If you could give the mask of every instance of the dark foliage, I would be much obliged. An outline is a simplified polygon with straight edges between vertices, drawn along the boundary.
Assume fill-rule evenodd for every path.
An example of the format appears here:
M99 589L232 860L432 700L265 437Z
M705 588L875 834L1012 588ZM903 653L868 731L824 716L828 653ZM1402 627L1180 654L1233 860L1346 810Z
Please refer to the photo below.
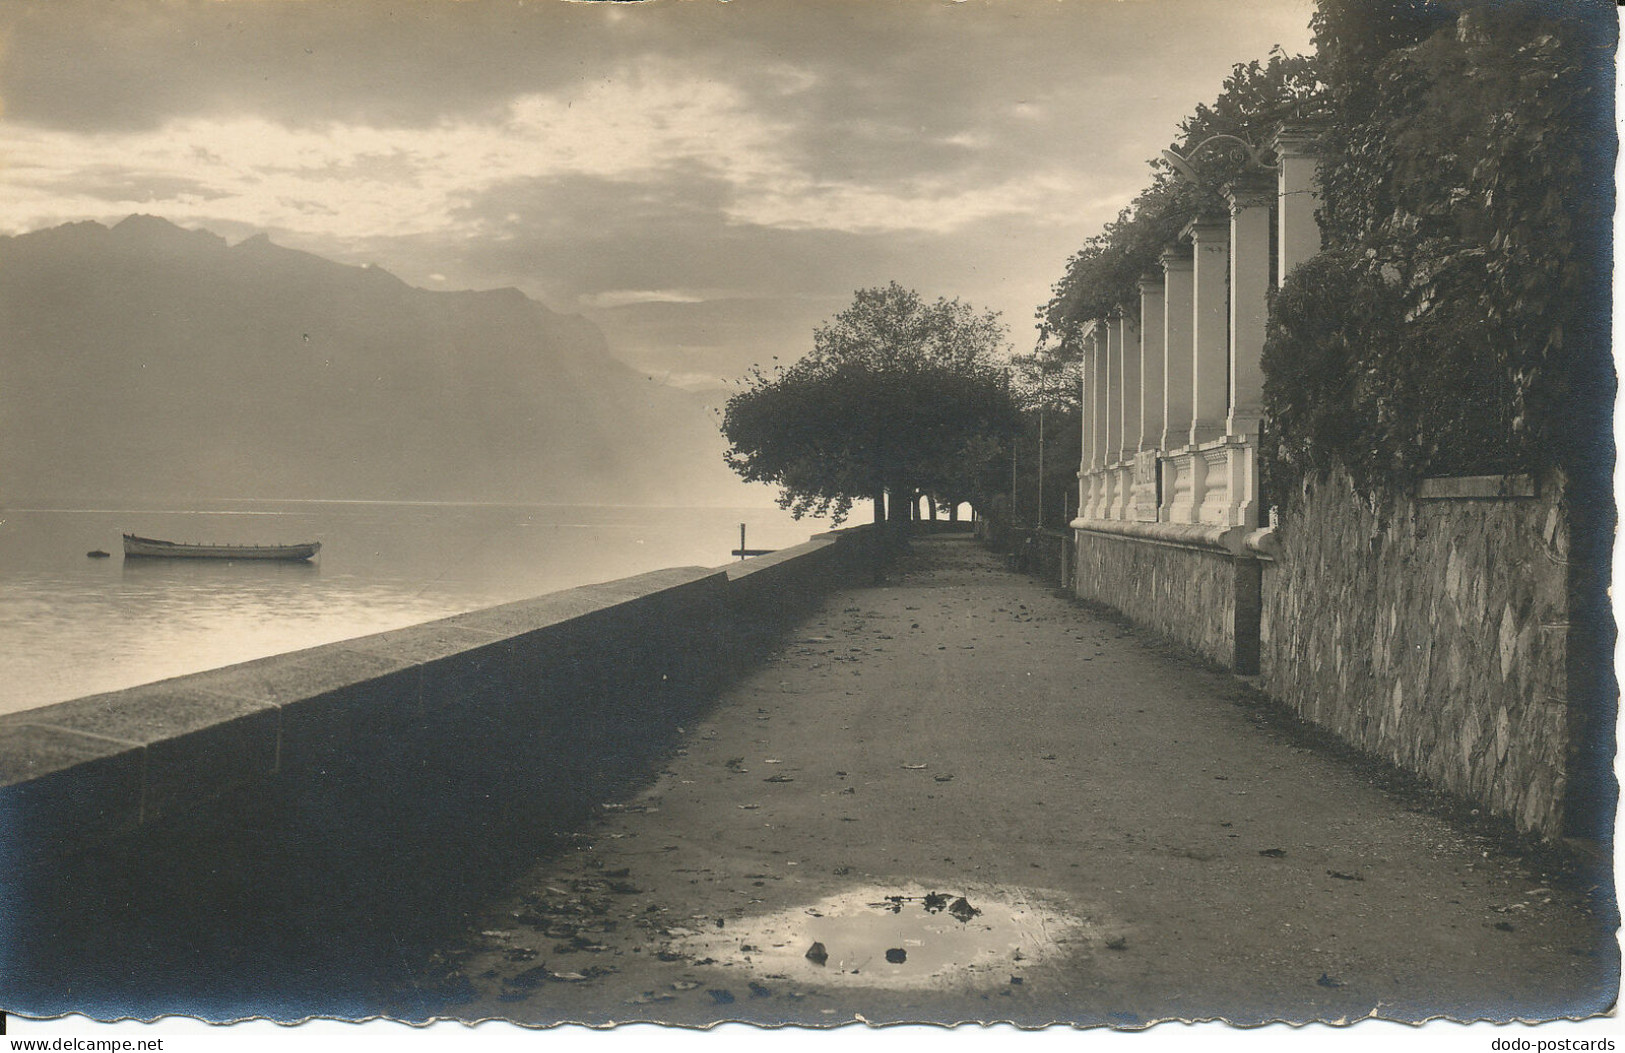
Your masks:
M894 284L858 292L853 305L814 334L814 351L791 367L751 374L725 407L723 431L730 444L727 463L746 480L771 482L781 486L780 503L798 517L809 513L844 520L855 500L890 494L895 502L926 492L943 504L982 500L1007 440L1017 427L1017 411L1007 376L997 358L1005 333L994 314L980 314L956 300L931 303Z
M1612 159L1610 72L1615 16L1602 4L1464 0L1449 4L1396 0L1323 0L1314 27L1330 106L1322 144L1325 257L1291 276L1276 302L1266 362L1271 493L1284 496L1303 472L1341 461L1368 490L1405 487L1419 476L1578 468L1597 456L1613 388L1607 336Z
M1014 444L1013 463L1002 464L1003 481L990 481L1001 494L1000 515L1018 525L1062 529L1075 516L1078 494L1077 470L1081 457L1081 362L1075 357L1064 355L1058 343L1043 345L1031 354L1012 357L1013 392L1021 409L1021 428Z

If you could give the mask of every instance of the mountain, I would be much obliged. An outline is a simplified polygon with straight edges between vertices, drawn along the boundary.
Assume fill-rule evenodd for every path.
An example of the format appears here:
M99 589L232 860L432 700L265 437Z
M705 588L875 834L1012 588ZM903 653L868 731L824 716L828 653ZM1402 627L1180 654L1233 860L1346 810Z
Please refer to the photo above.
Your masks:
M133 216L112 227L80 222L0 239L0 502L254 497L706 504L757 501L720 463L724 444L698 398L643 377L611 356L598 329L579 317L557 314L514 289L450 293L413 288L380 268L349 266L272 244L263 234L234 245L207 231L186 230L157 217Z

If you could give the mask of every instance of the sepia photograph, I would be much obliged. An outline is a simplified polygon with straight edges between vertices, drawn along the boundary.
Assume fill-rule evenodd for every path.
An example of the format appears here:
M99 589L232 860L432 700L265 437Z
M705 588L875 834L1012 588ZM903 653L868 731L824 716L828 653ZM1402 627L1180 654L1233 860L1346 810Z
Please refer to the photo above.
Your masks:
M1617 7L1595 0L0 0L0 1032L14 1049L189 1049L362 1041L525 1049L540 1041L590 1045L1088 1041L1125 1049L1381 1044L1487 1049L1615 1049L1617 1004L1614 320Z

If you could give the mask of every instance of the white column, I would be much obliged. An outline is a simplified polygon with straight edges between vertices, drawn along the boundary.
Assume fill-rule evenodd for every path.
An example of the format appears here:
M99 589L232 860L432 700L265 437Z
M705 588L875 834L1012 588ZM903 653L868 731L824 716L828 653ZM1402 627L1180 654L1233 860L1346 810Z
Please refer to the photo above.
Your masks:
M1305 129L1283 128L1274 141L1279 161L1277 183L1277 238L1278 284L1283 283L1294 268L1321 251L1322 237L1316 213L1319 206L1316 136Z
M1093 431L1094 437L1092 467L1097 470L1104 468L1110 462L1107 451L1110 417L1109 409L1110 373L1110 363L1107 351L1104 321L1096 321L1091 338L1095 382Z
M1099 318L1095 323L1092 337L1095 362L1096 390L1095 400L1096 414L1094 429L1095 437L1095 472L1092 486L1091 518L1102 519L1109 517L1110 491L1110 473L1106 467L1111 463L1110 436L1112 417L1112 364L1109 350L1105 321Z
M1087 334L1082 338L1080 356L1080 416L1081 432L1080 453L1080 474L1090 470L1093 452L1093 408L1092 404L1093 390L1093 380L1091 372L1092 342Z
M1131 462L1140 449L1143 425L1142 404L1143 397L1141 345L1138 326L1131 314L1117 314L1117 335L1121 342L1123 369L1123 433L1120 460Z
M1124 373L1121 316L1113 312L1105 321L1108 362L1108 426L1106 455L1108 464L1117 463L1122 459L1124 428L1123 423Z
M1163 430L1159 444L1165 450L1172 450L1188 445L1192 421L1193 291L1193 267L1191 249L1179 246L1165 250L1161 257L1164 273L1164 343L1166 371L1164 387Z
M1161 448L1164 428L1166 363L1165 350L1164 286L1161 276L1147 275L1139 280L1140 301L1141 390L1141 411L1142 421L1139 444L1141 452Z
M1080 462L1078 472L1078 489L1077 518L1087 518L1090 500L1090 475L1093 452L1093 401L1092 344L1086 332L1081 340L1080 353Z
M1270 211L1274 195L1263 181L1248 180L1224 188L1230 206L1229 343L1226 435L1238 441L1256 440L1263 411L1263 383L1262 354L1266 331L1270 269Z
M1189 441L1194 445L1220 438L1224 435L1228 406L1228 225L1217 221L1195 220L1184 229L1193 247L1192 343L1192 420Z

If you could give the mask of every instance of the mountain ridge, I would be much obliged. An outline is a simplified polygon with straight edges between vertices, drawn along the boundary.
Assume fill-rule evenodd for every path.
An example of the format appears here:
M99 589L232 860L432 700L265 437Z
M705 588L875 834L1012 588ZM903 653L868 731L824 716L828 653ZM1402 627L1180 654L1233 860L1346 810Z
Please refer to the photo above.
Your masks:
M411 286L379 266L352 266L277 244L261 233L233 244L207 230L189 230L156 216L136 215L112 225L73 223L0 239L0 490L0 500L283 496L393 500L490 500L684 504L751 503L756 499L722 465L723 442L696 398L643 377L611 354L601 332L581 316L559 314L516 289L432 291Z

